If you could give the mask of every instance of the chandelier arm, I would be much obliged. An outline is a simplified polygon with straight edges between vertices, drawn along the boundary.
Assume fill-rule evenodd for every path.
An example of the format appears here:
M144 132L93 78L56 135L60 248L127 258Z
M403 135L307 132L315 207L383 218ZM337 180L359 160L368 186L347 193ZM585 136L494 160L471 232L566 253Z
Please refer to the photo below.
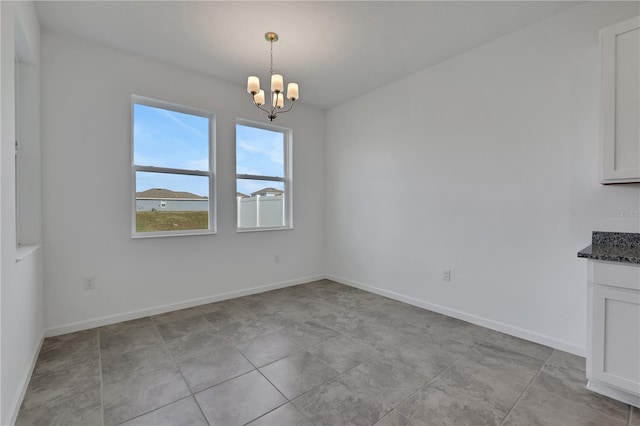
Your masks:
M254 101L256 100L253 100L253 104L258 108L264 112L268 114L269 114L273 113L271 112L267 109L263 108Z
M285 113L291 110L295 101L291 100L291 102L289 108L285 110L279 111L278 110L278 114L283 113Z
M293 106L288 107L290 108L284 111L280 111L276 112L276 107L271 108L271 110L263 108L254 101L256 100L252 100L254 105L259 109L265 113L267 114L271 121L276 118L279 113L289 111L292 107Z

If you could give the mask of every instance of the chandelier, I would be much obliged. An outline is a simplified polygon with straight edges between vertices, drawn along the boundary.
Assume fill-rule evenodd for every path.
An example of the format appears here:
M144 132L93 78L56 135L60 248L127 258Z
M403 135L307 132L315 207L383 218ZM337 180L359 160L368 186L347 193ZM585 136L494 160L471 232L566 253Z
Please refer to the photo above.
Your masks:
M291 110L295 101L299 98L299 88L297 83L288 83L286 97L291 101L288 108L284 110L285 104L283 88L284 89L283 75L273 73L273 43L278 41L278 35L274 32L267 32L264 37L270 44L270 66L271 88L271 108L262 108L265 103L265 91L260 89L260 82L258 76L249 76L247 82L247 90L252 96L253 104L266 114L270 121L273 121L279 114L287 112Z

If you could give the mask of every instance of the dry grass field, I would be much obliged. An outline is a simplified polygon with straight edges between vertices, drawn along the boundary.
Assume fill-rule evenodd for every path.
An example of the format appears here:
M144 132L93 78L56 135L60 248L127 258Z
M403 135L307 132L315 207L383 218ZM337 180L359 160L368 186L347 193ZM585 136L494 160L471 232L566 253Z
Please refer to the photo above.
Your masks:
M163 211L143 211L141 212L136 212L136 232L143 232L168 231L203 229L208 229L208 211L187 211L183 212Z

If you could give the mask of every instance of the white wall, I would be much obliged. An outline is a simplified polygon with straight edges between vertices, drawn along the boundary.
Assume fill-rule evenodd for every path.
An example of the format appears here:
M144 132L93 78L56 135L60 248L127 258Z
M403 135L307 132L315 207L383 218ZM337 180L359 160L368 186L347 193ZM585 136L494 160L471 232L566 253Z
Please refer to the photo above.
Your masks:
M336 279L576 353L585 352L587 262L576 257L576 252L589 244L592 230L640 232L640 220L637 216L607 217L606 210L636 210L640 202L640 185L598 185L599 53L598 29L638 14L638 3L586 3L330 110L327 114L326 190L327 194L327 273ZM452 282L442 282L442 269L452 269ZM391 202L382 204L376 201L382 195Z
M237 85L71 37L42 31L42 90L43 184L44 231L45 319L50 334L63 332L176 307L181 303L195 303L244 292L259 286L282 285L316 278L323 273L324 231L324 148L325 112L301 104L279 119L277 125L293 129L293 176L294 230L242 233L236 233L235 141L236 118L264 121L243 88L245 76L238 76ZM216 114L217 148L218 234L182 237L131 239L130 100L132 93L211 111ZM95 276L98 289L87 291L81 289L84 276ZM274 254L279 254L280 263L274 263Z
M32 3L20 2L0 2L1 27L0 102L0 207L0 324L0 382L0 424L11 424L15 418L33 367L42 338L43 324L42 254L37 245L41 240L40 223L41 210L39 201L41 193L40 164L39 103L39 77L40 37L38 20ZM16 56L23 63L21 84L23 101L18 108L24 124L20 126L20 146L25 148L25 174L21 178L21 191L25 209L21 212L20 223L28 223L29 227L21 233L25 242L32 244L19 250L16 246L16 227L14 142L16 133L14 97L15 93L14 62Z

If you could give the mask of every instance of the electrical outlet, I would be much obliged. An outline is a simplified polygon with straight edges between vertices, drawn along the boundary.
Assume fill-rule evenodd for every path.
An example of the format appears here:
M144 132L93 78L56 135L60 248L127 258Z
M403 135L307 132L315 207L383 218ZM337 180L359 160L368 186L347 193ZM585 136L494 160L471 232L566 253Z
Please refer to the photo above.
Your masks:
M92 290L96 288L96 282L95 277L87 277L83 278L83 284L84 290Z
M451 281L451 271L450 269L447 269L443 270L443 278L442 276L443 281Z

